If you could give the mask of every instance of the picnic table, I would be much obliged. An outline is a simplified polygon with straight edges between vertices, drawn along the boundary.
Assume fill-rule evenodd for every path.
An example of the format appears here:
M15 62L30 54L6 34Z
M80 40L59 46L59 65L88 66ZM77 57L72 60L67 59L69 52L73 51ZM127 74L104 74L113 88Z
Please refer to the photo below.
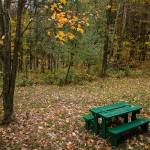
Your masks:
M112 104L108 105L94 108L89 109L89 111L92 113L89 115L87 115L83 117L87 122L86 123L86 130L87 128L88 130L91 123L93 127L93 131L97 136L98 134L99 125L98 120L100 118L102 118L101 125L101 134L102 138L106 139L106 134L109 133L114 136L113 139L113 145L117 145L118 140L118 136L119 134L135 127L140 126L146 131L148 130L148 124L150 121L149 119L145 118L137 119L137 114L139 114L142 107L140 106L135 106L125 102L118 102L120 103ZM113 120L113 118L119 119L117 118L121 117L124 119L124 123L120 126L118 126L114 128L109 128L107 124ZM131 118L129 118L129 114L131 114ZM129 121L130 119L130 123Z

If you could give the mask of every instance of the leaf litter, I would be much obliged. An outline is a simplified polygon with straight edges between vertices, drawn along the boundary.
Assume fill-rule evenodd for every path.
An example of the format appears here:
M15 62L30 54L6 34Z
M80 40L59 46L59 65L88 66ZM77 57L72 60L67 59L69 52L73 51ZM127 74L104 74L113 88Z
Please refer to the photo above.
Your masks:
M71 85L59 87L60 86L48 86L40 85L24 87L17 87L15 93L15 97L14 101L15 105L15 111L17 119L17 123L12 123L7 126L0 126L0 150L7 149L19 149L23 150L30 149L56 149L60 150L67 149L69 150L74 149L85 150L90 149L95 150L99 150L103 149L107 150L118 149L149 149L150 145L150 138L149 133L144 134L139 131L139 135L133 134L129 134L129 136L122 140L118 147L118 148L111 147L109 137L106 141L99 136L95 136L91 131L85 131L84 126L84 121L82 117L83 116L89 113L89 109L93 107L101 106L121 101L125 101L133 104L134 105L139 105L143 107L140 117L146 117L150 118L150 78L139 78L135 79L129 78L118 79L114 78L109 78L105 80L101 80L94 82L88 82L81 85ZM0 101L0 109L2 109L2 104ZM0 114L1 119L3 114ZM100 130L99 134L102 132Z

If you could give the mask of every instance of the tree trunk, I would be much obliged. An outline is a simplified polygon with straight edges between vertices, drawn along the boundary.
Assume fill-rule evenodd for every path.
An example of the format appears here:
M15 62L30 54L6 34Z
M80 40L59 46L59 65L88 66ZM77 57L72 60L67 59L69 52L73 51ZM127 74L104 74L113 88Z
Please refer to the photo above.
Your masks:
M23 47L21 42L20 54L19 65L19 69L17 69L21 72L23 72Z
M35 68L37 71L39 67L39 63L38 52L36 48L36 52L35 63Z
M125 4L123 7L123 12L121 22L122 20L122 24L120 33L118 41L118 44L119 48L117 52L118 52L117 54L117 58L116 56L118 62L120 62L122 54L123 48L124 48L123 45L125 31L126 25L126 21L127 9Z
M6 123L12 122L10 121L14 120L14 119L13 102L11 96L10 98L10 93L11 79L10 81L11 75L11 29L9 12L11 3L12 2L8 0L4 2L4 9L3 13L4 23L4 33L5 37L4 44L3 54L4 58L3 65L3 75L4 73L3 80L3 104L4 114L3 121L4 125Z
M53 73L56 74L56 66L57 68L56 63L56 56L54 54L53 59Z
M51 74L53 70L52 66L53 68L52 63L52 58L53 60L52 55L53 54L49 54L47 60L48 58L47 62L48 60L48 70L50 70Z
M4 62L3 75L4 73L3 80L3 103L4 111L3 124L7 124L15 120L14 113L14 103L13 103L15 87L16 77L18 65L18 53L20 49L21 43L21 31L22 13L23 9L25 5L26 0L20 0L18 1L17 18L16 31L16 35L14 43L14 49L13 60L11 64L11 31L10 16L9 12L10 12L11 1L10 0L6 0L4 3L4 29L6 37L4 41Z
M41 61L41 73L45 73L45 60L43 58Z
M109 34L108 36L109 32L109 30L111 15L111 10L112 4L112 0L110 0L108 6L111 6L111 7L107 9L106 14L107 19L106 24L105 31L104 48L103 57L102 68L101 73L101 77L105 77L107 73L106 74L107 68L107 63L108 57L108 53L109 39Z
M0 36L2 37L4 34L4 20L3 7L2 0L0 0ZM0 58L3 62L4 58L4 54L3 53L4 50L1 46L0 48Z
M30 61L29 59L30 63L30 70L32 70L33 57L32 52L31 45L30 43L29 49L30 57Z
M145 3L144 7L146 12L143 12L142 16L142 20L141 27L143 29L140 35L141 37L141 49L140 47L141 51L139 60L141 61L145 61L146 59L147 52L148 46L145 44L146 40L147 42L149 37L148 36L150 31L149 30L149 24L147 23L149 19L148 13L146 13L149 12L149 6L148 8L146 4Z
M71 55L70 58L70 60L67 72L66 74L65 83L66 85L68 83L68 79L70 70L72 65L73 65L73 58L74 54L73 53L69 54Z
M119 2L118 7L118 8L116 16L114 29L113 34L111 41L110 50L109 59L109 63L111 60L112 55L113 57L113 51L114 39L117 27L117 24L120 10L120 5L121 5Z

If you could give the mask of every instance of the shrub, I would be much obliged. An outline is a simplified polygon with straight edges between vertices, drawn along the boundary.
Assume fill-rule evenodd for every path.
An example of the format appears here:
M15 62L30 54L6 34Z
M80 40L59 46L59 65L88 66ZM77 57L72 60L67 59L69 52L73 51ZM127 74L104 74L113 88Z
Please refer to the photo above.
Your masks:
M58 74L57 75L57 85L60 85L61 86L65 84L66 74L67 73L61 72Z
M81 82L81 78L80 73L75 71L76 70L71 70L69 74L68 82L69 81L71 83L76 83L77 84Z
M23 86L32 85L34 83L32 81L28 80L23 76L24 77L21 77L17 78L16 86L19 87L19 86Z
M100 67L98 66L92 66L90 72L90 73L94 78L99 77L100 77L100 72L101 74L100 69Z
M92 81L96 79L96 76L92 76L91 74L85 74L84 76L84 80L92 82L90 81Z
M125 74L126 77L131 76L133 73L132 69L128 67L127 66L124 70Z
M116 71L117 73L117 77L120 78L125 76L125 72L122 70Z
M55 75L50 72L51 71L46 71L48 72L44 73L42 77L44 85L45 84L50 85L55 83Z

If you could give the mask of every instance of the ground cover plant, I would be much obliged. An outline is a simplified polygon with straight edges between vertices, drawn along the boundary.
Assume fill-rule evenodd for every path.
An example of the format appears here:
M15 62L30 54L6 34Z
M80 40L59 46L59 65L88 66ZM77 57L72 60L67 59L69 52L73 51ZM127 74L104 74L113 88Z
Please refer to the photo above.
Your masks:
M98 150L105 149L103 150L120 149L134 149L138 150L150 148L150 136L149 132L144 134L142 131L138 130L133 131L132 134L125 135L117 148L111 147L109 137L106 141L99 136L92 135L92 132L85 131L84 126L84 121L82 116L89 113L89 108L106 105L112 103L123 101L130 103L134 105L139 105L143 107L140 117L146 117L150 118L150 77L144 78L110 78L102 79L92 82L86 82L81 85L73 85L59 86L53 85L49 86L43 85L35 85L23 87L17 87L15 91L15 110L17 121L6 126L0 126L0 150L9 149L19 150L38 149L49 149L53 150L60 149L74 149L85 150L89 149L94 150ZM2 111L2 101L0 101L0 112ZM0 113L0 120L4 114Z

